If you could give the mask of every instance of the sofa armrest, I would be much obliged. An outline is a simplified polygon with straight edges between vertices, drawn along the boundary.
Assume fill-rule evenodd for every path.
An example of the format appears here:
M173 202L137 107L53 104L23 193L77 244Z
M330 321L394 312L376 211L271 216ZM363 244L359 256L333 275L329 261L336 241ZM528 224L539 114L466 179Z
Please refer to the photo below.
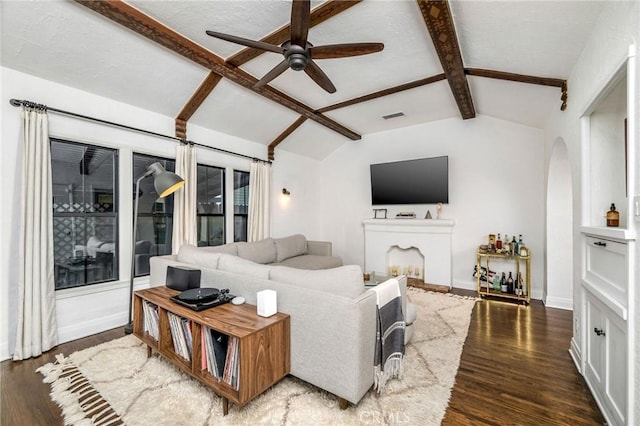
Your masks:
M328 256L332 256L332 243L325 241L313 241L307 240L307 254L315 255Z

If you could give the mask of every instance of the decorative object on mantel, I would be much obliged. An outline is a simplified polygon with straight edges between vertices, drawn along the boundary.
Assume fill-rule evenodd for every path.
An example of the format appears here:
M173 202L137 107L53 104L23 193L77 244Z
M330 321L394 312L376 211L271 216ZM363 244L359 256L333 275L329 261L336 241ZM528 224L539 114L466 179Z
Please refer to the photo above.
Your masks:
M441 219L441 215L443 206L443 203L438 203L436 207L437 214L436 219Z
M432 216L430 210L427 210L427 212L425 216L425 219L432 219Z
M422 331L410 341L405 350L403 379L388 386L381 397L372 388L357 405L345 410L338 410L338 401L323 391L291 376L287 377L241 409L233 405L224 421L221 410L211 409L221 404L221 398L160 357L147 358L146 347L136 338L130 335L65 356L60 354L55 362L37 369L53 387L67 380L69 385L84 383L81 387L68 386L66 391L51 392L51 398L61 406L63 418L70 424L73 419L80 423L85 416L89 418L103 410L106 418L116 424L212 424L242 424L273 423L307 424L311 418L318 424L362 424L364 419L407 419L408 424L440 424L445 414L468 330L475 299L427 292L409 287L406 292L415 305L418 314L415 324ZM67 379L61 375L63 367L76 374ZM87 400L100 402L96 404L82 404ZM175 407L189 407L184 410L176 410ZM402 412L398 415L398 407L402 407ZM429 401L427 409L423 401Z
M606 223L607 227L618 227L619 225L619 212L617 211L614 203L612 203L609 210L606 215Z
M396 219L415 219L416 217L416 216L415 212L400 212L396 214Z
M387 219L387 209L381 208L383 209L373 209L374 211L374 218L377 219Z

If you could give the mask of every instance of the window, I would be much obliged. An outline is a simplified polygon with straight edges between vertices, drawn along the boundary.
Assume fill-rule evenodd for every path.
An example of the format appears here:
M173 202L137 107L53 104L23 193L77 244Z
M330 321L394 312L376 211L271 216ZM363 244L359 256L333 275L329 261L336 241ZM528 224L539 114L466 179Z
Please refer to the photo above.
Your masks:
M51 138L53 209L54 276L56 289L75 287L118 279L118 251L117 230L118 226L117 179L117 150Z
M224 177L225 169L216 167L201 165L197 165L197 222L198 246L215 246L225 244L225 216Z
M248 208L249 196L249 172L234 171L234 241L247 241Z
M154 180L151 176L140 181L140 189L138 195L138 215L134 259L134 265L135 277L148 275L150 270L149 263L150 257L172 253L172 237L174 194L160 199L155 191ZM148 155L133 153L133 178L134 186L131 191L135 191L135 182L146 172L149 165L157 161L168 171L175 172L175 161Z

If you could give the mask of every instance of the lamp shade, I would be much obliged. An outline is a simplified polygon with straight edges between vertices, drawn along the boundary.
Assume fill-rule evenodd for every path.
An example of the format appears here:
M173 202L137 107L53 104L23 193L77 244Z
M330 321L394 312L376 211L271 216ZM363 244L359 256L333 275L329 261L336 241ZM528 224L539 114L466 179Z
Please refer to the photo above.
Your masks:
M172 172L166 171L160 163L156 162L148 166L148 170L154 178L154 186L159 197L163 198L171 194L183 186L184 186L185 182L180 176Z

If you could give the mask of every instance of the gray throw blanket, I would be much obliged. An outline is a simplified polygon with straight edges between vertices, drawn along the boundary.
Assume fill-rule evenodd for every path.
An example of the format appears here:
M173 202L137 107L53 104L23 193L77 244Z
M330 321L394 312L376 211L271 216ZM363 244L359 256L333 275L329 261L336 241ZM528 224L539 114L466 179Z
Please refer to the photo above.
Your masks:
M377 301L377 319L374 361L374 387L379 394L384 388L387 381L393 378L400 378L403 370L404 340L405 325L403 316L400 290L398 281L393 278L371 289L376 293Z

